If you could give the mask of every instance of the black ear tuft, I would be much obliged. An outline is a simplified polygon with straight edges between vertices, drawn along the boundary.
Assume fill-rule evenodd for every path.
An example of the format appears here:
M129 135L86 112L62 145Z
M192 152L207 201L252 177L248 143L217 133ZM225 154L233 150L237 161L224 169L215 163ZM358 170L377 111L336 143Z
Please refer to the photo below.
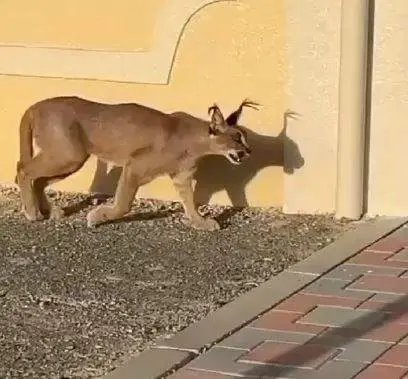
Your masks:
M213 105L208 108L208 114L211 115L212 118L216 117L220 117L223 118L222 113L220 109L216 103L213 104Z
M211 106L208 108L208 114L210 115L214 113L218 108L219 107L215 104Z
M226 120L226 123L231 126L233 125L237 125L243 109L245 107L254 108L252 109L258 110L258 106L260 106L260 104L251 101L247 99L245 99L241 104L237 110L230 114Z
M215 133L218 129L220 130L224 129L226 125L224 117L221 111L217 105L218 104L214 104L214 105L208 108L208 112L211 116L210 126L213 130Z

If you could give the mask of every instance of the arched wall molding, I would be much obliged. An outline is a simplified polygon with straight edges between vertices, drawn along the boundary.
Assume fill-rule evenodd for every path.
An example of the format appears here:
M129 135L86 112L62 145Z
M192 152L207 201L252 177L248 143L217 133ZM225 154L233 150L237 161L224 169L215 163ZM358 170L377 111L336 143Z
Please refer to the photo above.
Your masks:
M0 43L0 74L9 75L93 80L140 83L164 85L168 84L181 38L188 24L194 16L208 6L222 2L235 2L239 0L172 0L166 2L157 16L152 51L121 51L77 49L58 47L50 47L31 44L22 46Z

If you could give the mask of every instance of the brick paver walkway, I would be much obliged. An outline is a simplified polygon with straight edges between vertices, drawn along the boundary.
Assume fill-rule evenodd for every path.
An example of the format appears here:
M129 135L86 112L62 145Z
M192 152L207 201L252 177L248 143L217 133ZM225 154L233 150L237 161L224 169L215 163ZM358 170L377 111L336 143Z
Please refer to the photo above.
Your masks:
M404 227L372 245L318 279L304 289L282 302L250 324L224 340L171 376L170 379L212 379L255 378L262 379L283 378L320 379L385 379L408 378L408 228Z

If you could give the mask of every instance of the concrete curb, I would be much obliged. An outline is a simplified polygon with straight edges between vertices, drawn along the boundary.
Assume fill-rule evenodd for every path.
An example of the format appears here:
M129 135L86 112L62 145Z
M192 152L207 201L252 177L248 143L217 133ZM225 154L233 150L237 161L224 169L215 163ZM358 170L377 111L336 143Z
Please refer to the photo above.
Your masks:
M103 379L149 379L158 378L170 370L183 366L193 359L196 356L192 353L176 350L162 350L157 348L153 348L145 351L130 360L129 362L104 376Z
M408 218L390 218L381 217L364 222L343 234L338 240L309 257L267 281L260 286L242 295L232 302L227 304L197 323L190 326L178 333L172 339L159 341L156 345L133 358L129 362L106 375L103 379L158 379L182 366L213 345L249 323L287 298L302 289L334 267L342 263L368 246L397 229L408 221Z

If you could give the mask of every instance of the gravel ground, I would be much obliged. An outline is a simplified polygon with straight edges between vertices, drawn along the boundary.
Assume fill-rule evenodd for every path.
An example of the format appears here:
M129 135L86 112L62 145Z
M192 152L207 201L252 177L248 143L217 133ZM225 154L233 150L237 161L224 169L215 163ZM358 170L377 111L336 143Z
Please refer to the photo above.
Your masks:
M123 222L108 224L92 230L86 228L85 214L91 205L86 196L51 192L53 200L65 205L82 202L83 209L59 222L51 221L32 223L25 221L19 211L18 195L15 190L3 189L0 196L0 378L84 378L99 377L161 337L169 337L219 307L329 243L351 225L345 221L337 221L327 216L283 215L278 209L246 209L235 213L233 209L222 207L203 207L204 212L217 216L225 227L219 232L199 232L184 225L180 204L143 200L137 200L133 214Z

